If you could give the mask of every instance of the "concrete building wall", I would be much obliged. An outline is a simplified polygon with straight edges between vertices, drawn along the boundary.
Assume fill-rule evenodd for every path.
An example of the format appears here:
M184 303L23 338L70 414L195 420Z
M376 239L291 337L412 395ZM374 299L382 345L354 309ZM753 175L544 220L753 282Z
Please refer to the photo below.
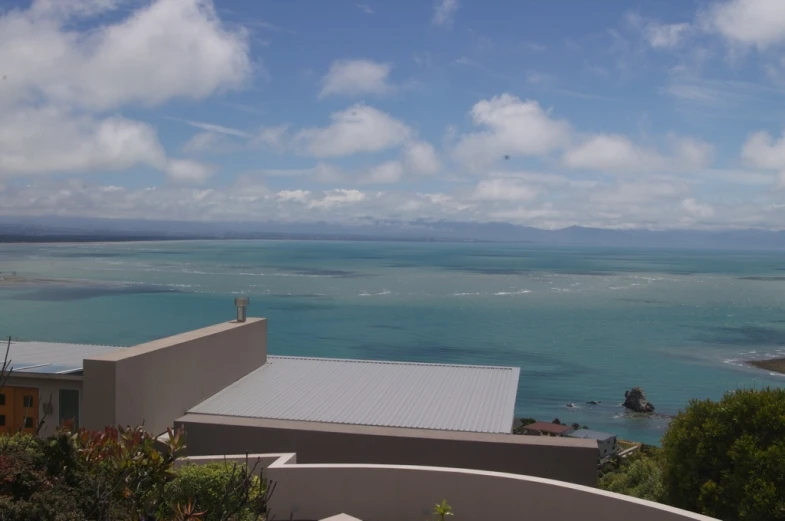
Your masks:
M398 464L465 468L523 474L561 480L595 487L597 478L597 445L595 441L552 437L526 436L380 427L189 414L174 423L178 426L184 426L186 433L186 450L188 455L202 455L274 452L296 452L301 463Z
M267 319L249 318L245 323L228 322L123 349L84 360L83 425L90 429L102 429L108 425L139 425L143 423L148 431L156 434L162 432L190 408L264 364L267 357Z
M13 374L7 381L6 387L26 387L38 389L38 420L44 418L44 424L40 432L40 436L48 436L54 433L59 423L60 410L59 403L59 389L66 389L79 391L79 400L80 414L83 409L82 398L82 381L80 376L54 375L48 377L32 376L26 376L22 373ZM48 414L46 410L51 398L51 409Z
M430 519L435 504L445 499L454 508L454 521L485 521L493 519L535 519L539 521L558 521L577 518L588 521L712 521L712 518L651 502L578 485L528 476L463 469L392 465L315 465L296 463L293 454L253 454L248 459L267 465L264 475L277 485L270 501L271 514L280 519L322 519L342 513L364 520L397 521L408 519ZM245 460L244 456L229 456L230 461ZM192 463L207 463L212 460L203 458ZM224 459L219 456L211 461Z

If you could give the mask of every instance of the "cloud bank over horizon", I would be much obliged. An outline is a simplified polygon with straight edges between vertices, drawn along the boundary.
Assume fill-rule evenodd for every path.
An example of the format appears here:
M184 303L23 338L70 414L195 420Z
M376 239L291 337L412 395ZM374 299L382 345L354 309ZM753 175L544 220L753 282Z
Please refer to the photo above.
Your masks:
M494 4L447 0L426 4L351 3L304 17L291 7L205 0L38 0L14 4L0 15L0 216L51 215L162 220L363 223L369 220L501 222L552 229L572 226L662 229L785 228L785 127L779 108L785 106L785 12L776 0L716 0L695 11L677 9L648 12L614 11L608 3L581 33L545 11L523 40L513 23L525 8L500 21ZM580 15L586 3L559 0L557 8ZM405 38L399 29L414 19Z

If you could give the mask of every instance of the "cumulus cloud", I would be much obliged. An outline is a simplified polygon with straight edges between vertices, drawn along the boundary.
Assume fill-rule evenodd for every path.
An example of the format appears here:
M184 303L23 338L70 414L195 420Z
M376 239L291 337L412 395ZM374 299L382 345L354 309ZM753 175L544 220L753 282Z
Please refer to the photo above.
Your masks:
M742 153L743 159L753 166L761 168L776 170L785 169L785 135L776 140L766 132L756 132L749 137L743 146Z
M398 182L403 178L404 172L404 166L398 161L389 161L371 168L367 176L362 179L363 182L370 184L393 184Z
M210 0L157 0L118 22L101 26L91 31L76 32L62 16L63 9L40 9L37 2L27 11L11 10L0 18L0 70L9 71L0 94L0 104L23 101L42 96L51 102L90 109L108 109L131 103L155 106L173 98L201 99L221 90L241 86L251 73L247 36L243 30L231 30L224 28ZM59 5L58 1L46 5Z
M562 159L563 164L571 168L614 173L637 172L675 171L706 168L710 163L714 148L704 142L689 138L671 138L671 153L662 153L654 149L637 145L625 136L612 134L591 135L576 146L567 150Z
M438 173L441 168L441 162L435 149L430 143L423 141L411 142L405 145L403 153L403 159L407 169L413 173L430 175Z
M715 4L703 15L704 23L708 29L717 32L733 44L752 45L760 49L764 49L785 42L785 4L780 0L727 0Z
M742 153L742 158L750 165L759 168L776 171L780 174L778 183L781 188L785 188L785 135L776 140L766 132L757 132L750 136L743 146Z
M295 142L304 146L307 153L319 158L348 156L354 154L376 152L399 146L405 142L412 134L412 130L404 123L383 112L363 104L355 104L347 109L331 115L331 123L328 127L304 129L296 135Z
M322 98L332 96L357 96L369 94L374 95L385 95L396 89L389 81L389 76L392 68L391 64L375 62L367 59L355 59L353 60L337 60L332 63L327 74L321 79L322 87L318 97Z
M166 154L158 139L156 132L150 125L118 116L100 119L85 115L74 115L65 110L51 107L37 109L29 108L10 111L0 121L0 178L22 175L41 174L56 172L81 172L99 170L122 170L138 164L144 164L163 170L167 164Z
M156 0L112 22L86 30L83 24L74 23L117 8L121 2L110 0L35 0L28 10L14 9L0 14L0 68L4 73L0 104L4 116L0 122L0 177L66 172L123 170L139 164L153 167L180 181L202 181L212 171L198 162L169 159L153 127L146 123L107 113L129 105L153 106L174 99L201 99L220 91L241 86L250 76L251 68L246 35L243 30L226 28L220 21L210 0ZM232 129L193 121L186 122L211 134L240 134ZM211 138L200 136L202 146Z
M487 100L483 100L474 105L470 113L473 123L484 130L463 135L455 146L454 155L462 163L473 169L480 169L488 166L506 155L533 156L547 154L565 145L570 139L571 128L567 122L553 118L534 100L524 100L506 93Z
M172 181L184 183L202 183L215 173L215 168L211 166L189 159L170 159L166 167L166 171Z
M458 0L437 0L434 8L434 12L432 22L435 25L451 25L453 21L455 13L459 6Z

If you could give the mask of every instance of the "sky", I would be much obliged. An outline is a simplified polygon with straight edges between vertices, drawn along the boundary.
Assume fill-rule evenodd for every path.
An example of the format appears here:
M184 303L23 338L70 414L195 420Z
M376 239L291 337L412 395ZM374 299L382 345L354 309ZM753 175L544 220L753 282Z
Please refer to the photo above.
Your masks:
M552 229L576 225L609 228L682 229L785 228L785 1L781 0L343 0L36 0L32 2L0 0L0 214L210 221L374 223L425 220L501 222Z

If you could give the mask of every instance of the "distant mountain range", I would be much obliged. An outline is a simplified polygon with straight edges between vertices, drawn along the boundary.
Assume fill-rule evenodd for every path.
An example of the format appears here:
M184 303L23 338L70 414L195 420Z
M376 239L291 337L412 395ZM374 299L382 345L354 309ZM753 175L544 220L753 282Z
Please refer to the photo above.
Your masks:
M391 241L478 242L497 242L609 247L695 248L705 249L785 250L785 231L747 230L703 231L676 230L668 231L599 229L574 226L558 230L547 230L504 223L475 223L440 221L369 221L364 225L344 225L329 223L269 223L231 222L213 223L60 217L0 217L0 242L51 242L210 239L287 239Z

